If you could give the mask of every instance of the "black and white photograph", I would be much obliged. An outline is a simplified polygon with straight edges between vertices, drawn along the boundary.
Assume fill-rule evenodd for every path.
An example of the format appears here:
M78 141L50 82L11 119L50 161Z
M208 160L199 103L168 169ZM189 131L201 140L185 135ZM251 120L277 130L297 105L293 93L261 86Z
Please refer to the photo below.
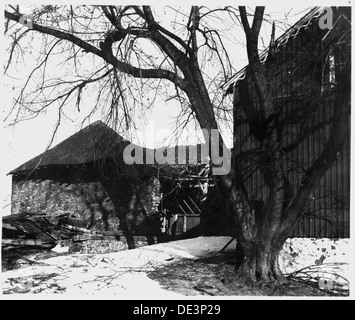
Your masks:
M225 313L218 300L262 299L329 300L352 299L351 280L353 274L350 210L352 189L351 150L351 79L352 1L332 1L326 6L310 1L252 3L205 1L191 2L184 1L81 4L75 2L48 4L44 1L4 3L2 28L3 61L0 147L2 151L0 171L1 253L1 300L64 299L90 299L133 300L137 303L127 311L133 316L220 315ZM181 301L168 309L161 301Z

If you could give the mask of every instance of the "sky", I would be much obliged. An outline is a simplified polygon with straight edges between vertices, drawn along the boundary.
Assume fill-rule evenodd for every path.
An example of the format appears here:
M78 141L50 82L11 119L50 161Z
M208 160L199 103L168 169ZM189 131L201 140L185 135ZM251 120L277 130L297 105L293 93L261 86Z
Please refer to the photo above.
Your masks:
M34 119L20 123L15 126L9 126L8 122L4 121L13 103L14 95L11 84L11 79L1 76L1 91L2 103L0 109L1 113L1 124L0 147L2 151L0 170L0 209L1 215L6 215L10 213L11 190L11 176L7 175L11 170L41 153L46 149L52 137L53 130L57 120L57 111L53 110ZM146 114L146 118L154 128L155 135L159 138L165 135L174 125L174 119L180 110L173 104L162 101L158 101L154 106L152 110ZM311 1L304 2L298 0L296 8L291 5L283 9L284 2L267 2L266 7L266 12L276 19L281 19L293 8L293 13L302 12L313 3ZM79 130L81 121L80 116L75 116L72 120L64 119L55 136L52 146L53 146L67 138ZM246 57L245 48L236 46L232 54L239 57L235 62L235 68L240 69L246 65ZM289 21L290 24L296 22L301 16L291 14ZM91 118L91 123L100 119L101 115L97 115ZM2 40L3 52L7 49L7 42ZM149 147L149 141L142 141L145 145ZM185 136L190 136L192 131L187 131ZM245 37L241 30L240 38ZM2 30L1 34L3 38L4 33ZM344 5L348 2L343 1ZM324 3L326 6L330 3ZM323 5L319 1L318 4Z

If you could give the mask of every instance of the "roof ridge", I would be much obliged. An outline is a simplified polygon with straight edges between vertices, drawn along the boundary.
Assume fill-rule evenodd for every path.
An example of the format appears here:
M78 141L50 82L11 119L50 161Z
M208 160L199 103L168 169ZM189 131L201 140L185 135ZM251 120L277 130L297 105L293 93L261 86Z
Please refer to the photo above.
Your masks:
M19 166L15 169L11 170L8 174L15 174L22 171L32 171L40 167L51 165L75 165L97 160L106 156L108 150L112 150L112 146L124 140L117 132L100 120L97 120L76 132L72 135L50 148Z

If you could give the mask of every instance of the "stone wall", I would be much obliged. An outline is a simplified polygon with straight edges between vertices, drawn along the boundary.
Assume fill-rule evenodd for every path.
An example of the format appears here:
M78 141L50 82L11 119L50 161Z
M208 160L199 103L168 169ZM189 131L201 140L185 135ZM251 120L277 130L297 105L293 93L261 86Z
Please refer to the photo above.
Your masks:
M128 246L126 242L121 241L119 240L112 239L108 240L89 240L81 242L71 242L69 245L69 253L94 254L100 254L116 252L126 250L128 250Z
M70 253L93 254L100 254L116 252L130 249L127 243L127 239L123 236L120 236L119 239L114 237L101 237L104 239L90 239L82 241L77 241L73 238L68 244ZM154 244L158 243L158 237L151 237L135 236L133 240L135 248Z
M133 194L129 203L128 209L126 217L126 222L131 232L136 235L155 235L160 233L161 224L160 221L160 215L158 209L161 200L160 183L156 177L151 177L151 178L135 187Z
M27 213L42 213L53 215L69 213L68 222L76 226L89 229L93 231L108 231L128 228L129 232L136 235L157 235L160 231L160 219L158 208L161 198L159 179L154 177L134 185L127 179L117 177L116 184L108 184L104 187L99 181L93 182L64 183L49 179L39 180L22 180L18 178L13 178L12 201L12 214Z
M116 230L119 226L119 220L112 202L100 182L93 182L73 183L69 184L57 182L52 180L32 180L18 181L14 180L12 192L12 214L25 213L43 213L53 215L68 213L70 218L73 223L77 222L83 224L78 226L96 230Z

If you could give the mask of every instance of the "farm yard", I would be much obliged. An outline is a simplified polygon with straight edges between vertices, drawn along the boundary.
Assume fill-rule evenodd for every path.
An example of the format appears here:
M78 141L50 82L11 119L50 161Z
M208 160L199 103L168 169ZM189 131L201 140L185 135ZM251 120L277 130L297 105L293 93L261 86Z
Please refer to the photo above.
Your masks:
M281 285L273 284L265 285L241 286L234 283L234 268L235 240L221 253L223 247L230 242L231 237L200 237L191 239L181 240L112 253L102 254L71 254L67 252L68 248L59 245L51 251L33 252L16 259L15 269L2 272L2 292L4 296L23 295L30 297L62 295L81 299L92 296L108 298L137 299L177 299L188 296L236 296L279 296L322 297L347 296L349 292L349 263L348 256L349 243L345 240L290 239L286 244L280 258L281 269L289 275L289 283ZM328 280L329 286L324 285L324 280Z
M6 143L4 154L11 154L0 170L1 182L7 176L7 192L2 211L1 292L3 299L34 299L38 297L84 299L100 298L125 299L242 298L350 298L352 291L350 224L351 58L351 6L345 6L271 9L267 7L171 7L95 5L9 5L5 6L6 85L10 96L3 109ZM34 128L40 128L42 139L33 136ZM14 127L22 129L21 134L8 131ZM23 142L21 146L13 142L15 136ZM27 120L34 124L25 130Z

